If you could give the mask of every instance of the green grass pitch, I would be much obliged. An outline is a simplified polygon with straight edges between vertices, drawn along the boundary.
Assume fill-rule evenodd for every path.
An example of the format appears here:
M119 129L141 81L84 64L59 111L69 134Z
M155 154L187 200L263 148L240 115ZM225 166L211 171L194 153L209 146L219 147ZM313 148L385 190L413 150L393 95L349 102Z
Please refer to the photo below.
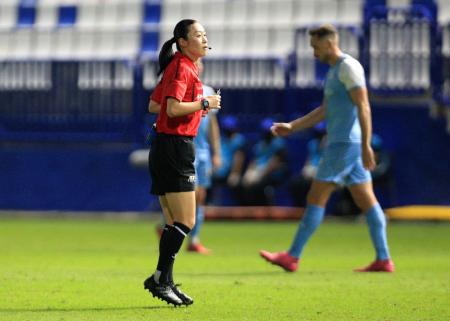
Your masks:
M215 251L212 256L206 257L180 251L175 265L175 279L196 302L190 307L174 308L153 298L143 288L142 282L155 269L158 250L154 226L156 222L147 219L129 220L73 219L0 219L0 321L74 320L78 321L91 320L215 320L290 320L408 320L450 320L450 225L446 223L391 223L388 232L391 250L397 269L394 274L356 274L351 269L370 263L374 255L365 224L327 220L312 238L304 253L304 259L297 273L288 273L263 261L258 254L259 249L281 250L287 247L297 226L297 222L207 222L202 232L204 243Z

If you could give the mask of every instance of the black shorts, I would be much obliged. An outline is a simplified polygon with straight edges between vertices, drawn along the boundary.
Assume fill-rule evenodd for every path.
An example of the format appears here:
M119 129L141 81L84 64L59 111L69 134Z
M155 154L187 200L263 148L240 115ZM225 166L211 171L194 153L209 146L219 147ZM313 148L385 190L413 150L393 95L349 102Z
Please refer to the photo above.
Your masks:
M152 181L151 193L155 195L164 195L165 193L195 191L195 180L196 180L194 163L195 159L195 149L192 137L171 135L162 134L158 134L153 141L150 149L149 158L149 170Z

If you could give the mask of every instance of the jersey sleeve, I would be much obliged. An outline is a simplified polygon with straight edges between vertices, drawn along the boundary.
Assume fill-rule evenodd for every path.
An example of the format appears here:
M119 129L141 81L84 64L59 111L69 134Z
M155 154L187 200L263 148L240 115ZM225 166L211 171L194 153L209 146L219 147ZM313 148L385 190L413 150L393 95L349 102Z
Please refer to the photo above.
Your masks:
M162 96L163 90L162 81L160 81L155 88L150 97L150 100L152 100L159 104L161 104L162 100Z
M176 66L169 66L171 67L169 71L168 78L168 82L163 95L164 98L168 97L172 97L176 99L181 102L185 96L189 79L189 70L179 59L176 63Z
M364 70L360 63L354 59L345 59L341 64L339 70L339 79L344 85L347 91L349 91L355 88L361 88L366 87L366 83L365 79Z

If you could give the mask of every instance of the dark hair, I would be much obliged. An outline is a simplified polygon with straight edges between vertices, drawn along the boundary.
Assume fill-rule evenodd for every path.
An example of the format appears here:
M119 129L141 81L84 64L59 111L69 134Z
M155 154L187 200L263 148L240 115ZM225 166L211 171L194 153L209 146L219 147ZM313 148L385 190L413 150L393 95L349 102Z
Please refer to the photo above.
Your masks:
M338 34L337 28L330 24L325 24L310 30L309 33L310 36L316 36L320 39L324 38L328 36L337 36Z
M173 58L174 54L172 47L175 42L178 51L182 51L178 43L178 39L182 38L187 40L190 26L198 21L190 19L185 19L178 22L175 27L173 33L173 37L164 43L160 51L159 56L159 70L157 74L159 76L165 69L169 64Z

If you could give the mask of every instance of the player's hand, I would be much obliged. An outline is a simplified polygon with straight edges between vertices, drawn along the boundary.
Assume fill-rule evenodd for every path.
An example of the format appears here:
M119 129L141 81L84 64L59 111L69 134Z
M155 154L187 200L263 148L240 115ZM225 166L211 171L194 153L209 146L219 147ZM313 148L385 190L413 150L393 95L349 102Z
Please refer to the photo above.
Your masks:
M215 154L215 156L214 154L212 158L212 162L213 168L214 170L219 168L222 164L222 160L220 155Z
M204 98L207 99L209 103L209 108L212 109L220 109L221 107L221 96L219 95L211 95L213 96L208 96Z
M292 125L289 123L273 123L273 125L271 127L271 131L274 136L286 136L292 133Z
M363 164L364 168L365 168L370 171L374 170L376 166L375 155L371 146L363 146L362 150L362 154Z
M227 183L230 187L234 187L238 186L239 183L241 179L239 173L233 172L232 171L228 177L227 182Z

